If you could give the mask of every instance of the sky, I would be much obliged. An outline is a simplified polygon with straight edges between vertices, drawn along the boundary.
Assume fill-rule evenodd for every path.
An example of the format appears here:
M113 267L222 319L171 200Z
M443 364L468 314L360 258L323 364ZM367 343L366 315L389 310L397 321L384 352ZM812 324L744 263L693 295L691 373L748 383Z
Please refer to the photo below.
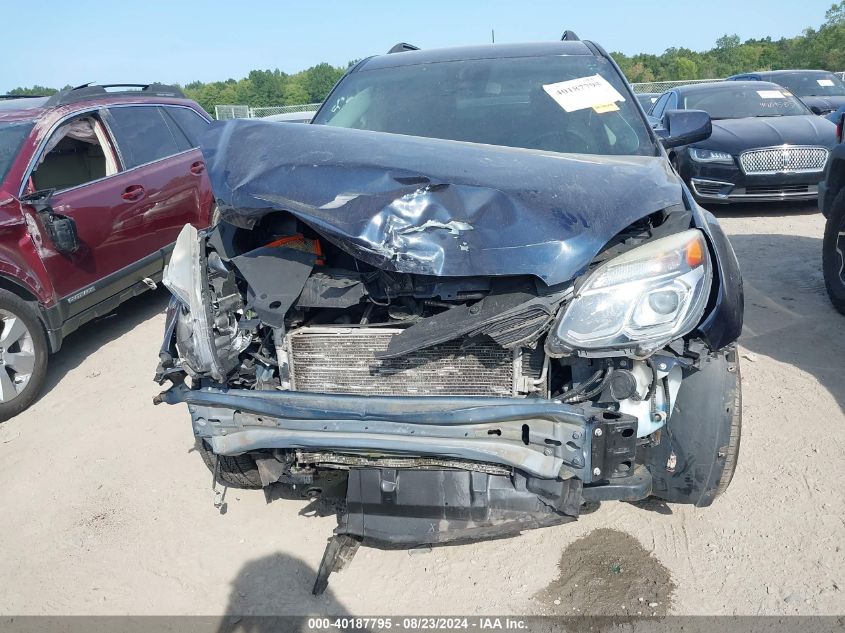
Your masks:
M298 2L275 1L163 0L75 0L0 0L0 14L4 25L23 25L16 35L6 27L0 57L0 94L19 86L40 85L54 87L87 83L127 83L211 81L242 78L252 69L279 69L290 74L324 61L343 67L351 60L385 52L401 40L425 48L488 43L494 30L497 42L557 40L566 28L603 45L608 51L660 53L671 46L702 50L711 48L720 35L737 33L741 38L796 36L806 27L819 27L833 0L642 0L518 1L418 0L411 2L377 0Z

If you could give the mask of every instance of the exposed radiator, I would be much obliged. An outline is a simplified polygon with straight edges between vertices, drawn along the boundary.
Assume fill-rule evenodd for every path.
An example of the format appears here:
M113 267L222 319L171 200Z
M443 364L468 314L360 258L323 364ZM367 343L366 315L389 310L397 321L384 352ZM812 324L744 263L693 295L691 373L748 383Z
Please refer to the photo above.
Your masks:
M505 349L490 340L473 341L455 340L391 359L375 359L375 353L386 349L392 337L402 331L394 328L305 327L287 334L292 390L312 392L394 396L402 395L417 396L436 395L509 397L524 395L531 391L546 395L546 377L543 373L543 350Z

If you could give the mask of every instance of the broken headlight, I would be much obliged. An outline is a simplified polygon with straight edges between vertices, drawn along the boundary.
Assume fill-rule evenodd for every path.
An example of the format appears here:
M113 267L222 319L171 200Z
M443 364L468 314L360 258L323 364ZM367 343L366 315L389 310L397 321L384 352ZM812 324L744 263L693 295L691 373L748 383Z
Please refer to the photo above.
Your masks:
M697 325L707 304L712 276L710 259L704 236L698 229L691 229L635 248L602 264L585 281L567 307L548 338L547 347L551 354L561 355L576 350L606 350L634 348L638 354L648 353L689 332Z

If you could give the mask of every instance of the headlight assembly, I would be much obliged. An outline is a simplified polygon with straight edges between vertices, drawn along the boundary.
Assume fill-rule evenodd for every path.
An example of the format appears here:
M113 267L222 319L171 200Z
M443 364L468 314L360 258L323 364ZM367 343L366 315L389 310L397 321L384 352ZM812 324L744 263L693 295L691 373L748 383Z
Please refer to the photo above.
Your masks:
M695 161L702 163L713 163L734 164L734 160L731 154L725 152L692 147L694 148L689 148L690 157Z
M547 348L550 354L560 356L578 350L591 351L633 349L638 356L660 348L667 343L690 332L700 321L707 303L712 277L710 258L704 235L698 229L691 229L635 248L602 264L585 281L566 308L547 339Z

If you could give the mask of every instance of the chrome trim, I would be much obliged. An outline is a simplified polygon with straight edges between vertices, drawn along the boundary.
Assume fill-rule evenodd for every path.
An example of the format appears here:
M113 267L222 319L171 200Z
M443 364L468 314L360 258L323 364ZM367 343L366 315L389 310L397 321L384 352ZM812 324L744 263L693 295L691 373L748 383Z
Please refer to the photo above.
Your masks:
M819 197L816 185L809 185L807 191L799 192L767 193L758 194L736 193L732 193L724 195L701 194L693 187L695 196L700 199L705 200L715 200L723 202L742 201L770 201L793 200L811 200ZM745 191L741 187L739 191Z
M783 145L757 148L745 151L739 154L738 163L741 170L744 174L756 176L757 175L768 175L788 173L791 174L814 173L823 172L829 158L829 149L821 146L796 145L784 144ZM823 151L825 155L824 161L818 168L814 167L805 169L786 169L759 171L747 171L744 162L745 157L752 154L771 152L781 152L794 151L796 150Z
M721 199L727 200L728 195L724 194L712 194L700 193L696 185L715 185L721 187L735 187L734 183L721 181L696 178L691 178L690 182L690 186L692 189L695 196L700 198Z
M144 103L125 103L91 106L74 111L63 116L54 123L42 137L35 152L28 163L18 191L18 200L23 196L26 184L42 154L48 140L59 127L69 120L88 113L120 107L170 107L185 108L191 110L203 118L202 114L190 106L178 104L167 104L143 102ZM56 192L61 193L107 179L149 165L192 151L198 148L191 148L182 152L127 169L123 169L112 175ZM101 118L102 123L107 129L112 145L120 160L122 168L124 163L120 149L107 122ZM210 124L212 119L206 119Z

